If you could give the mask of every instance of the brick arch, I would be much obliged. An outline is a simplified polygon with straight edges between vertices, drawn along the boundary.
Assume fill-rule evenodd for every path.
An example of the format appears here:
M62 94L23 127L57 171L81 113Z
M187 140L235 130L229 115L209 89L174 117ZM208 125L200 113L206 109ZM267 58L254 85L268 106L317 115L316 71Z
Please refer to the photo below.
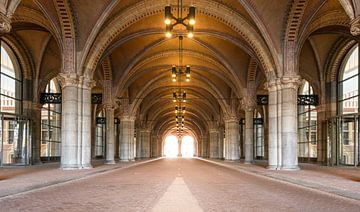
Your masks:
M331 56L329 61L329 65L325 71L326 71L326 81L329 82L336 81L341 67L343 63L344 59L352 48L357 44L357 41L348 39L346 39L341 41L334 46L333 50L330 54Z
M257 68L257 63L256 59L252 58L250 58L249 64L248 68L247 79L248 82L252 82L256 80Z
M105 50L120 33L128 27L141 19L157 14L162 13L167 2L164 0L148 0L137 3L128 8L108 22L96 40L86 62L87 66L84 74L91 77L92 76L101 57ZM198 13L206 15L215 19L225 24L241 35L248 43L252 48L259 59L260 63L266 71L268 75L276 75L272 57L265 42L252 25L247 22L242 16L226 6L210 0L199 0L194 4L197 8ZM224 16L224 14L229 14L231 15Z
M75 39L76 34L75 31L74 17L73 16L70 3L68 0L54 0L54 4L58 15L59 21L61 26L62 36L65 38Z

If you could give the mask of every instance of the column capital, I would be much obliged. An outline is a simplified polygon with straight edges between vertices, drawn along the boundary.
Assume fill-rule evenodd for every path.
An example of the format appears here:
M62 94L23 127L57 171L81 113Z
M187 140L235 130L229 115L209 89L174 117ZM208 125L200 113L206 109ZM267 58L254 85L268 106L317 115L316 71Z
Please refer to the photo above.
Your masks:
M294 75L296 76L286 76L281 78L281 87L282 89L287 88L293 89L297 90L300 85L301 85L302 81L300 76Z
M121 116L120 117L120 121L135 121L136 119L136 117L127 115L123 115Z
M226 116L225 118L224 116L224 120L225 124L227 122L239 122L239 118L236 116Z
M91 90L92 88L96 86L96 81L83 76L82 76L80 77L79 78L79 84L82 88Z
M265 83L265 89L266 89L270 92L279 90L281 86L280 87L281 83L281 80L277 78L278 79L271 80Z
M0 34L9 33L11 30L11 22L10 18L9 18L1 13L0 14Z
M350 22L350 33L354 36L359 36L360 34L360 16L357 17Z
M244 97L241 101L241 105L244 110L250 112L254 111L257 105L257 104L256 100L254 96L246 96L248 97Z
M69 86L76 87L74 86L79 86L79 78L77 74L73 73L60 73L57 78L58 78L60 85L61 83L62 88Z

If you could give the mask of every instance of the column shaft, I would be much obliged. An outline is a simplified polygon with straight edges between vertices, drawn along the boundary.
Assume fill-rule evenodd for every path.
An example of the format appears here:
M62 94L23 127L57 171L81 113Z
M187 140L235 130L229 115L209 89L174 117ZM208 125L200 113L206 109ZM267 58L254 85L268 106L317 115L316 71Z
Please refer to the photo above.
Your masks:
M277 100L280 96L278 94L278 90L276 85L272 85L269 89L268 104L268 134L269 132L268 139L268 169L275 170L280 169L281 165L281 156L279 153L279 149L281 149L281 137L278 137L278 120L280 119L278 111L278 103L281 103Z
M245 163L253 163L254 161L254 146L253 141L254 137L253 116L254 109L253 108L249 109L249 108L245 110L245 129L246 127L245 136Z
M106 163L109 164L115 164L114 156L115 154L115 135L114 126L115 128L114 121L114 108L110 107L107 107L105 111L106 115L106 143Z
M61 168L66 169L72 169L79 168L78 153L78 120L78 89L77 85L69 85L62 88L62 129L61 134L62 134L61 157Z
M225 155L225 159L228 160L240 160L240 141L239 128L239 124L237 119L233 119L235 120L229 120L225 121L226 144L227 154Z
M120 145L119 154L120 160L125 161L130 161L134 160L134 125L135 121L133 118L123 117L120 122Z
M282 97L281 114L281 120L282 118L281 127L282 157L282 164L281 169L290 170L295 170L299 169L298 165L297 148L297 95L297 87L296 83L291 82L284 84L281 93Z
M219 155L220 148L219 145L220 145L219 138L219 134L218 130L214 129L210 129L209 135L210 139L210 158L220 158Z

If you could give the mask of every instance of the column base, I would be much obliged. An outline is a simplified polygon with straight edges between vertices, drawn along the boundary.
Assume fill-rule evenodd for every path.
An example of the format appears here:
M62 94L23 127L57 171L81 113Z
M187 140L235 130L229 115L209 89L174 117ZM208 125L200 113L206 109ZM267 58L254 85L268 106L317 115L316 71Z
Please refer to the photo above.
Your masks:
M252 161L245 161L244 164L254 164L256 162Z
M294 171L300 170L300 167L298 165L295 165L291 166L283 166L279 169L283 170Z
M225 159L226 162L240 162L240 159Z
M105 164L111 165L115 164L115 161L113 160L107 160L106 159Z
M90 164L85 164L87 165L83 165L82 164L81 169L91 169L94 167Z
M276 165L269 165L265 168L268 170L281 170L279 169L281 168Z
M60 167L60 169L65 170L72 170L87 169L91 169L92 167L92 165L91 164L87 165L75 164L61 164Z

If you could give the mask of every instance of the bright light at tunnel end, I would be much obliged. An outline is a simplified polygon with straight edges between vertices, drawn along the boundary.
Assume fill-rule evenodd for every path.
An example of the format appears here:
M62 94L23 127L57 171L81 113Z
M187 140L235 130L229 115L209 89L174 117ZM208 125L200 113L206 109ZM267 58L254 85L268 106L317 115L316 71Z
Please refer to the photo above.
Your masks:
M167 158L175 158L179 157L178 150L179 148L178 143L178 139L176 136L172 135L171 135L167 137L166 137L164 145L164 156ZM184 136L181 141L181 157L186 158L190 158L194 157L195 153L195 149L194 140L192 136Z

